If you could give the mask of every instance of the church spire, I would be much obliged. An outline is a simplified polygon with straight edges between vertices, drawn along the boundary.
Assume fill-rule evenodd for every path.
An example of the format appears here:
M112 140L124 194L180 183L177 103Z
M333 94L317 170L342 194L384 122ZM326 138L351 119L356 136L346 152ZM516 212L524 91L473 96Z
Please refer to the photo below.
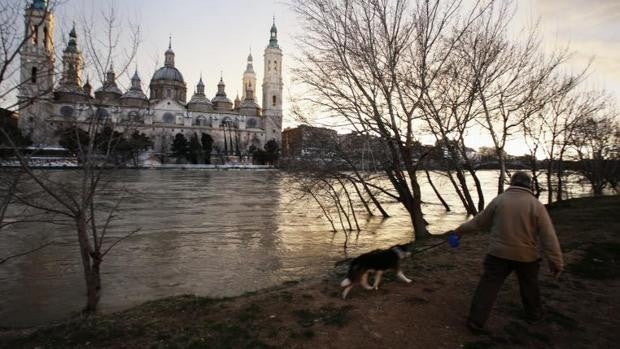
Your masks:
M165 66L174 67L175 63L174 59L175 57L174 51L172 50L171 45L171 36L169 36L169 45L168 49L165 53L165 62L164 64Z
M277 28L275 22L275 14L273 18L273 23L270 32L270 36L269 47L275 48L279 48L278 44L277 35Z

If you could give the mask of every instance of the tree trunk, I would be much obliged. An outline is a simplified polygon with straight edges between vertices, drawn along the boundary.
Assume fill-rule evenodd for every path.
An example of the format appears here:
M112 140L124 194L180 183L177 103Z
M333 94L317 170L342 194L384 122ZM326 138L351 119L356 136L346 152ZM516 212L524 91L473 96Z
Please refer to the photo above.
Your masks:
M446 211L450 212L451 211L450 207L447 203L443 198L432 181L428 169L423 170L425 171L428 181L435 194L442 204Z
M91 272L89 277L87 277L87 304L84 313L95 313L100 299L101 284L100 273L100 269L101 259L95 255L92 260Z
M506 161L502 150L500 150L497 155L500 169L500 173L498 179L498 195L504 192L504 184L506 180Z
M462 189L462 194L467 204L466 209L468 213L469 214L473 215L477 214L477 210L470 193L468 187L466 180L466 179L461 169L456 169L456 172L457 178Z
M469 216L470 213L471 214L467 204L467 202L453 176L451 171L449 170L448 169L447 174L449 179L454 188L457 195L461 201L463 206L466 210Z
M475 184L478 197L478 212L483 211L485 206L485 201L481 183L478 177L477 176L476 172L473 168L469 167L468 170L473 179Z
M556 201L562 201L563 199L563 171L562 158L560 157L557 164L557 182L556 197Z
M548 161L546 177L547 181L547 187L548 193L547 204L551 204L553 201L553 190L551 178L552 178L553 165L553 161L554 160L550 159Z
M411 182L413 196L411 202L410 206L408 208L414 229L414 236L416 241L428 238L431 236L426 227L427 223L423 216L421 205L421 192L419 184L416 180Z
M100 296L101 284L99 267L101 262L98 252L95 253L90 245L88 237L88 225L86 217L82 214L77 214L76 221L80 254L83 268L87 294L87 303L82 313L91 314L96 311Z

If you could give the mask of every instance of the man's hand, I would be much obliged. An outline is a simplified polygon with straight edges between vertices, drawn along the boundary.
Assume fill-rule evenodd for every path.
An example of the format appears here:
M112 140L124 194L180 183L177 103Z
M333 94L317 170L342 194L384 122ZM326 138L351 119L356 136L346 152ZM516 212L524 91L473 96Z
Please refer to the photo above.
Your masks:
M552 262L549 262L549 268L553 278L558 279L561 274L563 270L564 269L560 266L558 266L554 263Z
M444 233L447 237L448 236L452 234L453 234L457 235L460 239L461 237L461 233L459 231L455 230L449 230Z

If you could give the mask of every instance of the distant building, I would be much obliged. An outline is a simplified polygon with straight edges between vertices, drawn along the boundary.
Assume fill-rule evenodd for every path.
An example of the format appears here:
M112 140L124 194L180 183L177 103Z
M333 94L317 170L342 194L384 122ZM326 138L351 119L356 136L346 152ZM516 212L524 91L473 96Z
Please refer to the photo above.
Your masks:
M137 69L132 78L129 90L123 91L117 86L115 71L110 67L103 85L92 91L90 81L82 82L83 61L75 28L70 31L67 45L62 54L62 75L58 82L54 78L55 53L54 48L54 14L47 10L46 0L34 0L25 10L26 30L33 34L21 50L21 83L18 96L21 109L19 127L25 135L30 135L35 144L52 145L57 143L56 130L73 123L85 124L92 118L99 118L112 123L120 130L130 127L146 134L153 140L155 149L164 152L169 151L174 137L178 132L188 137L195 133L205 133L213 137L213 149L230 154L246 154L250 147L262 148L268 140L275 140L281 145L283 91L282 68L283 53L278 44L275 20L271 28L269 42L264 51L264 72L262 86L262 108L257 102L257 84L252 55L248 56L246 69L243 75L242 99L236 98L233 103L227 96L223 78L219 79L216 95L212 98L206 97L202 76L198 81L195 92L187 102L187 87L183 76L175 64L175 54L170 43L165 53L164 65L155 71L150 81L150 96L145 96Z
M295 128L287 128L282 133L282 156L285 158L295 158L299 157L316 158L324 158L333 156L338 136L336 131L331 129L301 125Z
M18 114L13 111L7 109L1 108L0 109L0 126L5 127L17 128L18 124Z

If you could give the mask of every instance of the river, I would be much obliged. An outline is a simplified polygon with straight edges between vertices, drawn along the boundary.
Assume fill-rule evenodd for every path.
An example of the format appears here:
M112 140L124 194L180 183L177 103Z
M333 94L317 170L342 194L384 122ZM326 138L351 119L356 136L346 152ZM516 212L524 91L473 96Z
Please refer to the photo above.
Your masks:
M312 277L333 270L334 262L344 257L344 234L331 232L318 207L310 202L298 199L287 176L275 171L143 170L123 170L114 172L112 180L124 187L132 194L121 203L119 220L111 227L111 240L139 227L138 233L116 246L106 257L102 265L102 287L101 310L105 312L120 310L156 298L182 294L192 294L215 297L232 296L280 284L286 281ZM41 241L55 241L52 245L40 251L0 265L0 326L32 326L62 319L80 310L85 303L85 288L75 233L66 227L30 224L11 227L0 234L0 256L31 248ZM361 232L349 242L349 255L408 241L412 238L411 226L408 216L398 203L385 205L392 217L385 220L378 217L363 220ZM422 183L425 216L433 233L442 233L467 219L454 196L449 195L449 182L441 176L435 176L435 181L455 210L447 214L438 203L428 184ZM480 171L488 203L496 191L496 171ZM585 192L583 187L571 188L572 193Z

